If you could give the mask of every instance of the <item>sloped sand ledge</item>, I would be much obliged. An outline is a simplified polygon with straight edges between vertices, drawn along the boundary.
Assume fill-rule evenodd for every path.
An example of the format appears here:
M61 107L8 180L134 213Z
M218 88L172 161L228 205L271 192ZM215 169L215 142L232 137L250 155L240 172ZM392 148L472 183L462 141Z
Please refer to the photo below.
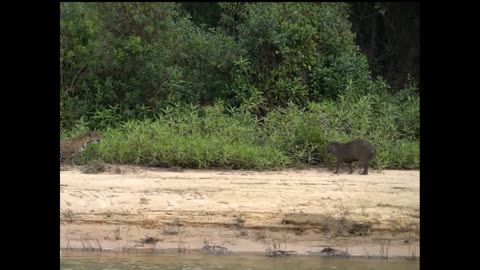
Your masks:
M84 173L85 168L77 166L62 169L60 173L61 205L61 248L126 252L168 252L172 250L187 252L202 249L205 240L211 245L222 246L235 253L244 252L264 253L266 249L286 249L300 255L319 255L325 248L330 247L353 256L420 257L419 240L419 171L403 171L397 170L371 171L367 176L342 172L338 176L325 169L290 170L261 172L250 171L200 170L179 170L107 165L104 172L94 174Z

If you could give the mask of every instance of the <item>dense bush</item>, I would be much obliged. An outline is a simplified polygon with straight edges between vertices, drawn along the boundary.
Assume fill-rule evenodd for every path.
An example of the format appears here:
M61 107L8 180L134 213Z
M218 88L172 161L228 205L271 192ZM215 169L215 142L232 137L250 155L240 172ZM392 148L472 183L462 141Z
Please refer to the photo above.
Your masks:
M332 167L335 159L326 153L326 144L332 141L346 142L356 138L368 138L377 149L377 156L371 165L378 168L419 168L419 134L411 130L403 130L409 123L410 114L418 116L418 100L406 103L396 96L381 96L377 94L359 95L349 92L339 98L340 102L326 101L319 103L311 103L304 109L292 104L284 108L278 108L267 114L262 123L258 123L258 118L244 107L238 108L226 108L221 102L211 106L200 107L183 105L169 106L153 119L130 120L115 127L102 130L103 140L101 144L93 145L79 157L80 163L97 159L113 163L153 164L165 166L178 166L194 168L211 168L215 167L265 169L278 169L286 167L325 164ZM69 132L62 133L62 137L77 135L87 130L88 123L82 120L77 122L76 127Z
M332 165L333 159L325 153L325 145L332 140L344 142L359 137L368 138L377 148L378 153L373 165L382 168L419 168L419 99L417 86L411 80L402 91L390 95L387 84L380 78L373 79L366 58L357 48L349 19L349 6L345 3L292 3L220 3L221 18L216 29L194 24L181 5L174 3L61 3L61 49L60 54L61 84L61 137L72 136L89 129L100 130L104 138L103 142L92 147L79 157L80 163L99 158L107 162L174 165L196 168L219 167L269 169L320 164Z

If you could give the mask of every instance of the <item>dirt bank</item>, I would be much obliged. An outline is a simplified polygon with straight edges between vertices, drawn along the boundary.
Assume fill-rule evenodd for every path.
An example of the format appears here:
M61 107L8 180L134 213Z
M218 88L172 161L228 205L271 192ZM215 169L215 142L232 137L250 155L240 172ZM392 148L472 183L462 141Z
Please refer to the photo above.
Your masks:
M138 249L200 249L205 241L225 247L234 252L244 251L263 252L268 248L281 248L304 254L317 254L327 246L353 254L375 256L387 253L391 256L419 256L419 171L373 170L366 176L356 173L335 175L325 169L291 170L273 172L155 169L127 166L107 166L108 171L94 174L84 173L82 167L70 167L61 171L61 248L110 249L124 251Z

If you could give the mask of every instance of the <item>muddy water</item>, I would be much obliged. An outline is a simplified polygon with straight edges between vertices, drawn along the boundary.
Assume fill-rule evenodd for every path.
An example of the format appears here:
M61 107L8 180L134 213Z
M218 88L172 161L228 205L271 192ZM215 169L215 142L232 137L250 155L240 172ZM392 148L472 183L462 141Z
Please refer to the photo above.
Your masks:
M403 259L391 259L387 260L359 258L308 256L265 257L260 254L237 254L220 256L218 255L206 255L199 252L193 252L190 254L172 254L146 253L128 254L108 252L95 253L91 252L73 251L63 251L61 256L60 267L61 270L103 270L152 269L207 270L213 269L250 270L286 270L297 269L301 270L320 269L333 269L340 270L344 269L355 270L378 270L382 269L397 270L413 270L419 269L419 264L418 260L414 262Z

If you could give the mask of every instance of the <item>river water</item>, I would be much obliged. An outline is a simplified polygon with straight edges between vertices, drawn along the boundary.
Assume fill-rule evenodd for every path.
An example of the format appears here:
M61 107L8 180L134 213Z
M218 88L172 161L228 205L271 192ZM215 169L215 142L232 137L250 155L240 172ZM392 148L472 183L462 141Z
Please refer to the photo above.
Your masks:
M293 269L306 270L314 269L357 270L378 270L382 269L395 270L414 270L419 269L419 261L411 261L404 259L392 259L386 260L349 257L299 256L277 257L265 257L260 254L205 255L200 252L190 254L156 253L129 253L70 251L62 251L60 265L60 270L119 270L134 269L165 270L163 269L194 270L227 269L236 270L289 270Z

